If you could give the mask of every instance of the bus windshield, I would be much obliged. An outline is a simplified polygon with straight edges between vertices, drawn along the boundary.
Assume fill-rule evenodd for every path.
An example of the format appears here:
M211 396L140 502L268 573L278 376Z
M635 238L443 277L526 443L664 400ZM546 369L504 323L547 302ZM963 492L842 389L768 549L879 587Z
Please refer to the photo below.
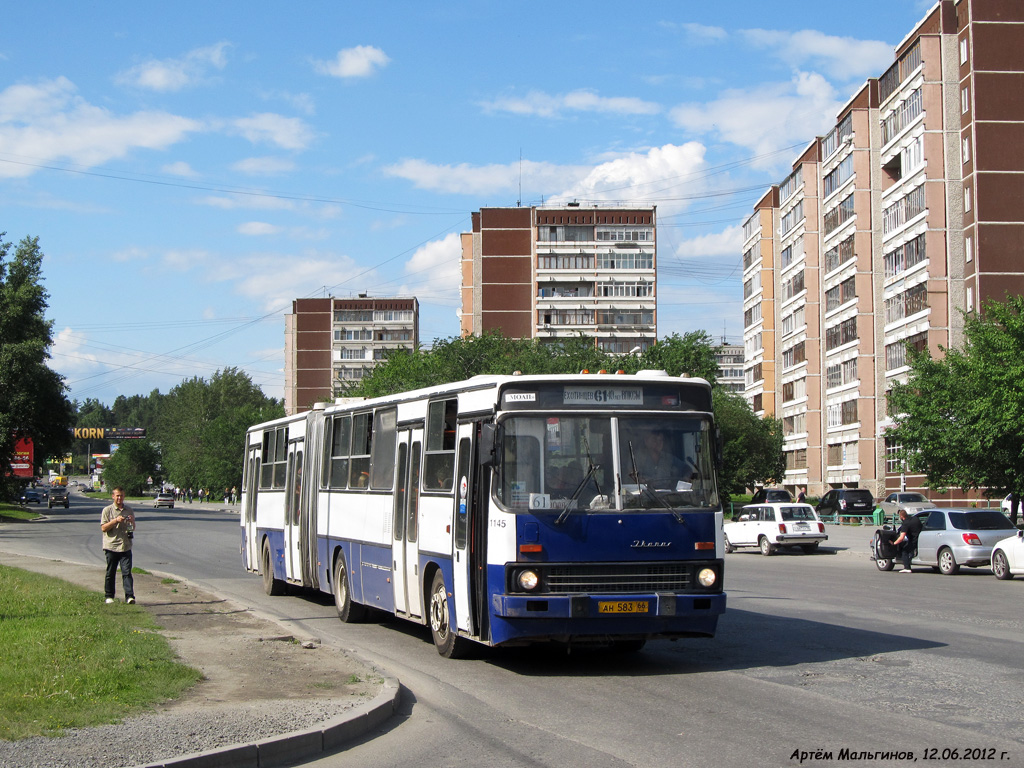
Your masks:
M511 416L502 422L495 489L498 502L510 512L546 510L618 511L670 509L676 512L691 510L709 511L720 506L714 479L714 441L709 418L675 414L603 416L572 414L545 416Z

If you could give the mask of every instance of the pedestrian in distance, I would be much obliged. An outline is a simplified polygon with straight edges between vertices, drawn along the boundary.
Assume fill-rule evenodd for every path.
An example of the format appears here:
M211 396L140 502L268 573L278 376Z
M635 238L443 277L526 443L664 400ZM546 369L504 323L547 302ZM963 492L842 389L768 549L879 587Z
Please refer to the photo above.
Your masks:
M121 571L126 603L135 603L132 569L132 547L136 522L133 510L124 504L124 490L120 487L115 487L112 491L112 503L104 508L101 514L101 529L103 536L103 549L106 560L106 569L104 587L106 604L115 602L117 569Z

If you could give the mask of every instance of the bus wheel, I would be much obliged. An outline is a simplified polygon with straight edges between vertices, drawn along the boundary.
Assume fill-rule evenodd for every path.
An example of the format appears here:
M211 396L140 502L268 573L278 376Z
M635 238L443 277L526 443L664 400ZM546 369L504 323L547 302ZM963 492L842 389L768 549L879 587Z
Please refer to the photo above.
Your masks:
M457 631L450 623L451 616L448 606L448 597L442 572L438 569L435 573L432 584L429 603L429 618L432 637L439 654L446 658L455 659L464 656L468 646L468 641L457 636Z
M274 578L273 569L273 563L269 541L264 541L261 560L261 571L264 591L269 596L278 596L285 594L285 583L278 579Z
M338 615L341 621L347 623L354 623L363 621L367 613L366 606L359 603L354 603L351 598L348 574L343 553L339 552L335 561L333 575L333 591Z

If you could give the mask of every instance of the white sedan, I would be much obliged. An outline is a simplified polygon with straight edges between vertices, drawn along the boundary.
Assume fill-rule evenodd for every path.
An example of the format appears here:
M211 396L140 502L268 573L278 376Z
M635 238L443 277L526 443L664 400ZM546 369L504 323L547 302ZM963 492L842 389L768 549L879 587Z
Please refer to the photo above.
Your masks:
M811 505L799 503L764 503L744 506L738 519L724 524L725 552L730 553L743 546L758 547L763 555L770 556L781 547L798 547L808 554L815 552L819 544L828 538L824 526Z
M991 568L996 578L1001 580L1012 579L1014 575L1024 575L1024 531L1018 531L1015 535L1001 540L993 546L991 561Z

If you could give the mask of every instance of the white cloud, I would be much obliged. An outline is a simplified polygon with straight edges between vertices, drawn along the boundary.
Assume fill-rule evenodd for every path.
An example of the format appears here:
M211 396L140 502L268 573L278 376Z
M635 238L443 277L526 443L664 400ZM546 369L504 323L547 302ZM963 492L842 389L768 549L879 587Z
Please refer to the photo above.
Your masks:
M670 113L676 124L690 132L714 137L746 148L761 156L794 144L808 141L816 135L827 131L842 103L837 97L835 89L820 74L798 72L790 82L765 84L746 89L733 89L722 92L718 99L704 104L692 103L679 105ZM778 165L773 161L761 165Z
M163 112L147 111L121 116L90 104L77 95L77 89L70 80L63 77L33 85L14 85L0 92L0 153L33 158L34 162L62 160L90 167L127 155L135 148L163 150L205 127L197 121ZM6 163L0 167L0 176L22 177L30 175L38 169L31 166Z
M257 222L253 221L244 223L238 226L237 230L239 234L251 236L259 236L277 234L283 231L281 227L264 222Z
M459 233L450 233L440 240L430 242L419 248L405 264L405 274L415 280L410 280L411 286L402 288L399 295L409 295L424 293L423 285L431 297L431 303L449 304L460 300L461 271L460 267L461 251L461 239Z
M514 194L519 186L521 173L523 189L545 190L562 188L566 181L582 178L589 171L588 167L559 166L554 164L529 161L481 166L474 166L464 163L456 165L438 165L414 158L383 168L385 174L409 180L418 188L447 193L471 195Z
M538 91L532 91L523 97L502 97L486 102L481 102L481 106L487 111L495 112L500 111L523 115L534 115L544 117L557 117L569 112L582 112L630 115L654 115L661 111L660 105L633 97L602 97L592 90L581 89L563 94L551 95Z
M285 149L296 150L304 149L313 141L314 133L304 121L298 118L290 118L274 113L261 113L245 118L239 118L233 121L232 125L242 136L254 144L267 143L276 145Z
M685 182L692 191L695 181L690 177L703 167L706 148L698 142L689 142L683 145L667 145L651 148L645 152L633 152L599 164L577 182L549 200L552 202L564 202L575 199L598 200L635 200L653 197L667 197L664 192Z
M741 226L734 226L717 233L711 233L680 242L676 250L676 254L681 257L715 257L722 256L737 257L742 251L743 239Z
M161 92L178 91L202 81L210 69L222 70L227 64L226 49L230 46L225 41L212 46L191 50L179 58L159 60L151 59L122 73L118 77L119 82Z
M292 300L309 294L340 274L352 275L363 270L348 257L312 252L299 255L277 253L259 254L222 264L211 273L211 280L232 282L237 293L261 305L265 312L285 307L290 309ZM288 264L286 271L281 269L282 264Z
M802 30L793 32L757 29L748 29L739 33L752 45L772 50L779 59L795 69L810 69L821 70L829 76L845 81L880 76L894 60L893 47L885 42L828 35L816 30Z
M282 210L291 211L298 210L299 206L294 201L282 199L270 196L256 195L236 195L218 196L210 195L196 200L197 204L224 210Z
M237 162L232 165L233 170L250 175L271 175L292 172L295 168L295 163L285 158L265 157L248 158Z
M161 171L166 174L186 178L196 178L200 175L186 162L182 161L179 161L162 166Z
M315 72L341 78L349 78L366 77L372 75L376 70L385 66L390 62L390 58L381 50L373 46L365 46L361 45L339 51L335 59L326 61L317 60L313 61Z
M659 23L659 26L669 29L679 29L684 31L689 42L707 43L720 42L726 40L730 34L724 28L716 26L710 26L697 23L681 23L664 21Z

